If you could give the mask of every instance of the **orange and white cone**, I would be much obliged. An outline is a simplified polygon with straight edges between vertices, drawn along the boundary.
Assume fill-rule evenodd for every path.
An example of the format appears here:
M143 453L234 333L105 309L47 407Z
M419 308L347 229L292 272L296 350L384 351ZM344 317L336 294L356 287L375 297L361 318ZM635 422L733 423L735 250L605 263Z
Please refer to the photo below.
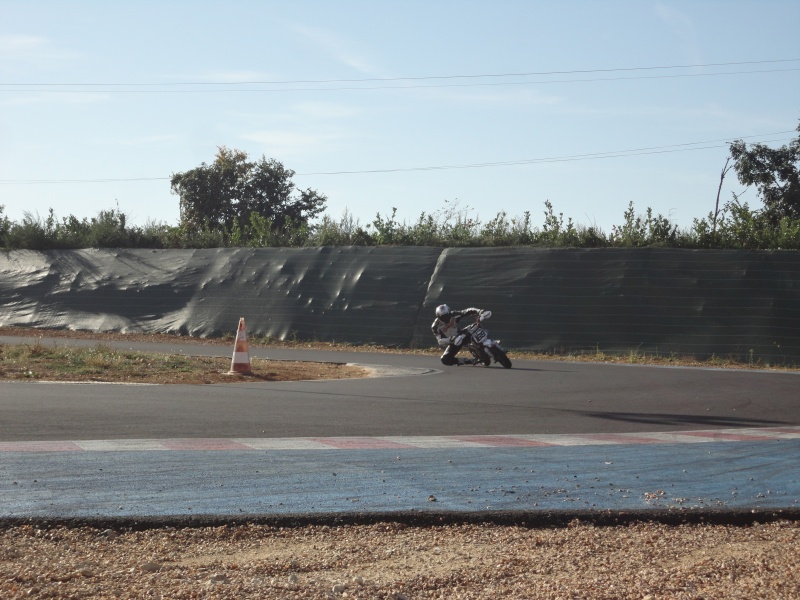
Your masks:
M251 374L248 344L245 327L245 319L240 317L230 371L227 374Z

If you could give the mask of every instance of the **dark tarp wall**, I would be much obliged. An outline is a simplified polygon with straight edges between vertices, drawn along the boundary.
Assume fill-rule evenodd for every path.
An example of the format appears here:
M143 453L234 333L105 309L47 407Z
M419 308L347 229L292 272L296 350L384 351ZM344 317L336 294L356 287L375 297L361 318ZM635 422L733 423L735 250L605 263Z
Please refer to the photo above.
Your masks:
M657 249L557 249L513 248L326 247L261 249L13 251L0 254L0 325L138 332L175 332L203 337L234 333L239 317L245 317L249 335L399 346L431 346L434 341L430 331L435 305L445 302L456 308L476 306L494 311L486 327L509 348L554 351L648 352L735 355L776 362L800 360L800 253Z
M177 250L90 250L42 252L16 251L0 255L0 325L136 332L175 332L203 337L235 332L239 318L244 316L249 334L274 337L407 346L440 248L309 248Z
M525 348L548 351L587 351L685 353L706 356L713 354L759 357L772 361L800 358L800 254L795 252L759 252L663 249L550 249L522 248L448 249L442 251L422 312L429 315L442 300L457 307L476 306L493 310L492 319L486 323L490 333L511 348ZM421 344L430 333L421 322L413 340Z

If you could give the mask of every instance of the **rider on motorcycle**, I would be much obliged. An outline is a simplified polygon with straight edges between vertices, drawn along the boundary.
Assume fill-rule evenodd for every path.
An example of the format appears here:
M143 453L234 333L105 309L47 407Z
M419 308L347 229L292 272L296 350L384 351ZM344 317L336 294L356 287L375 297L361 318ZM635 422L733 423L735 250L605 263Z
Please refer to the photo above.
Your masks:
M436 318L432 325L432 331L437 340L438 345L446 350L441 356L442 363L447 366L475 364L475 360L455 357L467 340L466 337L459 336L458 322L465 316L480 315L484 310L472 307L461 310L451 310L448 305L442 304L435 309Z

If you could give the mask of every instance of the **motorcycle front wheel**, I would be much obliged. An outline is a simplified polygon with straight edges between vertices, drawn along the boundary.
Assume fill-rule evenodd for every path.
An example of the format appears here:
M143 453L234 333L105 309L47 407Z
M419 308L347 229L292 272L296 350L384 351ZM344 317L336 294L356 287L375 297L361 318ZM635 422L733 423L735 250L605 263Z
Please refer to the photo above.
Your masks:
M504 351L498 346L493 347L493 351L496 361L500 363L503 367L508 369L512 367L512 363Z

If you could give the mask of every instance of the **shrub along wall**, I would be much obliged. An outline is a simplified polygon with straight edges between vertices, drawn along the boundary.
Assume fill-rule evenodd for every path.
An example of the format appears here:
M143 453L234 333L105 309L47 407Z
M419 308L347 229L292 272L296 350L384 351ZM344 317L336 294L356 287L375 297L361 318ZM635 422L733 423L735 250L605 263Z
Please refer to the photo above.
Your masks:
M430 330L435 306L445 302L456 308L476 306L494 311L486 327L509 348L548 351L650 352L744 357L767 362L796 362L800 357L800 253L715 250L641 249L442 248L420 247L321 247L251 249L15 251L0 254L0 325L138 332L174 332L206 337L234 333L239 317L245 317L249 335L399 346L427 347L434 343Z

